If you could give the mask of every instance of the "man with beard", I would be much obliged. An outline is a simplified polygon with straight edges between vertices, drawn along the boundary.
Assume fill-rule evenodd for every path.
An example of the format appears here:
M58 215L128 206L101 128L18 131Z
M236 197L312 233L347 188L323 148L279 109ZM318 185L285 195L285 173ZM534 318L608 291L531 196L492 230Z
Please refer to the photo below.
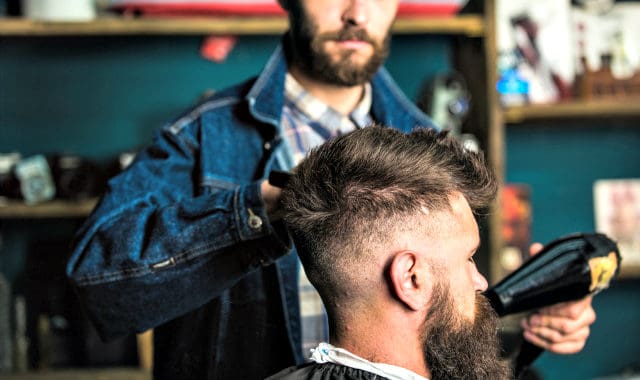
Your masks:
M401 92L381 65L388 52L389 32L399 1L327 0L281 0L282 6L288 10L291 28L258 77L213 95L160 129L152 145L140 152L128 169L110 181L106 194L78 233L66 272L103 339L154 328L154 378L161 379L260 379L290 365L303 363L310 348L327 337L322 307L302 272L291 240L277 215L280 191L265 180L273 170L291 170L310 149L330 139L377 122L408 132L417 126L432 126L430 119L418 110ZM589 300L568 305L530 318L525 329L526 338L555 352L577 352L585 343L594 314Z
M388 128L372 126L334 139L313 150L297 168L282 195L283 216L309 279L319 292L326 307L329 319L331 344L323 343L313 350L311 358L314 363L282 371L269 380L324 379L372 379L381 377L391 379L506 379L509 367L499 358L497 316L481 292L487 289L487 282L477 269L472 257L480 245L479 230L474 216L483 214L495 196L497 185L481 154L467 151L452 136L429 129L419 129L407 134Z

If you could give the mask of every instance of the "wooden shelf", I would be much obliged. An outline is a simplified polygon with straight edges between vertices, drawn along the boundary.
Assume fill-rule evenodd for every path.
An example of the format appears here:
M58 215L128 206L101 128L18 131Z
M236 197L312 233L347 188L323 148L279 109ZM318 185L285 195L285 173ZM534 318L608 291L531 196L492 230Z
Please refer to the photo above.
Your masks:
M590 101L579 101L546 105L531 105L505 108L504 112L505 122L512 124L521 123L525 121L562 118L569 119L597 118L606 117L636 117L640 116L640 98L633 98L635 99Z
M18 18L0 18L0 36L28 37L65 36L133 35L229 35L247 35L258 34L275 35L283 33L288 25L286 17L273 17L197 17L172 18L164 17L132 18L122 17L100 18L90 22L44 22ZM469 15L450 17L402 17L397 19L392 28L394 33L401 34L459 34L475 37L481 37L484 33L484 24L481 16Z
M393 33L398 34L458 34L470 37L483 37L485 34L485 26L483 17L478 15L461 15L453 17L403 17L397 18L392 28Z
M97 203L97 199L89 199L78 201L68 201L56 200L34 205L28 205L20 201L13 200L0 202L0 219L35 219L58 218L79 218L86 217L93 209Z

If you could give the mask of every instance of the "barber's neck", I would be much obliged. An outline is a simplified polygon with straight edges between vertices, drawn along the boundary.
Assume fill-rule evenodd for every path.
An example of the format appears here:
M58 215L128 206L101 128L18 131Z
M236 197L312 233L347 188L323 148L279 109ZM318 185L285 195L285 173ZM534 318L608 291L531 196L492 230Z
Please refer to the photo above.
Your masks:
M421 325L401 315L374 307L369 307L368 310L352 313L348 316L342 316L339 322L333 321L330 343L335 346L342 348L369 361L373 362L389 364L408 369L426 378L430 378L430 372L424 357L420 335Z
M362 98L364 91L364 85L348 86L341 86L324 82L311 77L293 65L288 72L304 87L306 91L332 108L344 115L350 114L357 106Z

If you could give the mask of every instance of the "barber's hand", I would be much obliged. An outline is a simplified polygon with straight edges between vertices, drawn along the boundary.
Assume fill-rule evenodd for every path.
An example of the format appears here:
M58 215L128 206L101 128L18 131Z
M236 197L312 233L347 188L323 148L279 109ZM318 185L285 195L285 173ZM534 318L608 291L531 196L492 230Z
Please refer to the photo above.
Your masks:
M282 192L282 189L276 187L269 184L268 180L264 180L261 185L261 192L265 205L266 211L268 215L270 220L273 221L280 219L281 215L279 215L279 203Z
M592 297L588 296L580 300L562 303L540 309L524 318L521 324L524 330L524 338L534 344L556 354L573 354L582 350L590 333L590 325L596 320L596 315L592 305ZM533 255L542 249L542 244L533 244L530 250Z

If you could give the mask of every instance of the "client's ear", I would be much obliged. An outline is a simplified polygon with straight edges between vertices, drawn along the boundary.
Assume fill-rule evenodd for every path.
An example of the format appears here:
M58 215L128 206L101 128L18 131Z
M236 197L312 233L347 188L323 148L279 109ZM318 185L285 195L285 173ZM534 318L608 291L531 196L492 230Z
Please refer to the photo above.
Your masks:
M428 306L430 299L432 288L431 272L423 259L421 260L417 253L413 251L407 250L395 254L389 266L390 287L395 297L409 308L415 311L423 309Z

